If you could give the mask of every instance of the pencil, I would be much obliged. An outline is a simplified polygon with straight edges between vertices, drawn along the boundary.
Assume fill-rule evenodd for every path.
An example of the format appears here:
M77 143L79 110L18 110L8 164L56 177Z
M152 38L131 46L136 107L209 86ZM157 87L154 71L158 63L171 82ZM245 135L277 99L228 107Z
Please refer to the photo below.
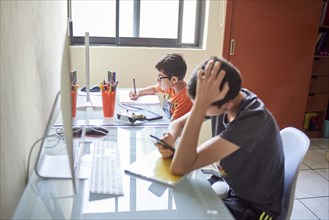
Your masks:
M133 78L133 79L134 93L136 94L137 91L136 90L135 78Z

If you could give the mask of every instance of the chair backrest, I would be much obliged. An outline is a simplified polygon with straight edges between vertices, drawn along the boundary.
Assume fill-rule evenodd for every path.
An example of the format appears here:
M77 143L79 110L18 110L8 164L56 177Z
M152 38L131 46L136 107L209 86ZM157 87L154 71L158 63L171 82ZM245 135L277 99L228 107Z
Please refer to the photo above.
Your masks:
M299 170L300 165L301 165L310 145L310 141L308 137L301 131L292 127L288 127L281 130L280 133L283 143L283 147L285 159L285 166L284 189L282 209L281 214L278 219L290 219L291 214L294 202L295 189Z

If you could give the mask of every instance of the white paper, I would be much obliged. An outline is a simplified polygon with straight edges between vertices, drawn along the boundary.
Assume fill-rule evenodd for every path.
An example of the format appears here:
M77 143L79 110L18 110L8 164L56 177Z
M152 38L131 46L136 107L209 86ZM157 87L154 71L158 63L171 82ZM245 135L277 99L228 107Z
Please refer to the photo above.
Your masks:
M129 96L129 90L122 90L124 91L119 91L119 97L120 103L129 104L160 104L160 101L157 95L144 95L137 98L139 99L135 100L131 100Z

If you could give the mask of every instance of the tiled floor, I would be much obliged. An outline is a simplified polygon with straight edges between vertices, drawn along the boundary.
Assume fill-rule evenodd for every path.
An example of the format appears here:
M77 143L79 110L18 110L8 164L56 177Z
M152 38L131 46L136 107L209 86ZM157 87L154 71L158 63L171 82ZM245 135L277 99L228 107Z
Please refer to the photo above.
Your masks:
M326 158L326 156L329 150L329 139L319 138L311 139L311 145L309 150L305 157L305 158L301 167L296 187L294 205L291 217L291 219L314 219L329 220L329 163Z

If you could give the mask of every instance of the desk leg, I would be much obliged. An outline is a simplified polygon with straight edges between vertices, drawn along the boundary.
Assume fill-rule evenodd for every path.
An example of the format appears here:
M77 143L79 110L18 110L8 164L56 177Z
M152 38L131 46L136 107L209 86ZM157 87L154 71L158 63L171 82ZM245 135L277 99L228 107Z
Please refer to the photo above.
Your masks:
M136 180L134 177L130 177L130 211L136 211ZM132 163L136 161L136 152L137 154L136 147L136 131L132 131L130 134L130 163Z

